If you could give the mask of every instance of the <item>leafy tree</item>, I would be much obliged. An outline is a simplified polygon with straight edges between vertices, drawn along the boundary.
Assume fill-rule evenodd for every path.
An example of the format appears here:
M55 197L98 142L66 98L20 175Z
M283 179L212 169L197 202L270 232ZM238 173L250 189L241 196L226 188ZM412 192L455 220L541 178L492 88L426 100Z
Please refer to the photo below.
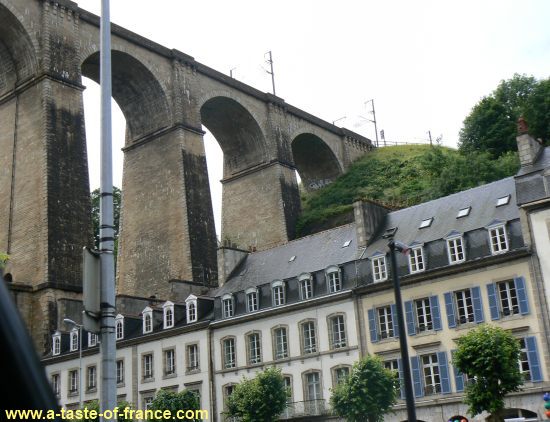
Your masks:
M550 134L550 79L538 81L534 77L516 74L511 79L501 81L495 91L488 96L483 98L475 105L470 113L465 119L459 135L459 148L461 152L485 151L495 158L508 151L517 151L516 139L516 124L519 117L524 116L530 127L530 134L536 138L547 139Z
M129 418L125 418L123 411L126 407L133 408L131 404L126 401L120 401L117 405L120 411L117 416L117 422L133 422L133 419ZM97 399L85 404L84 409L88 409L90 411L95 410L96 414L100 413L99 401ZM98 422L100 418L96 417L97 418L90 418L74 419L73 422Z
M399 383L396 373L385 368L380 358L375 356L367 356L363 359L355 363L348 378L333 389L330 401L335 413L350 422L376 422L384 420L384 415L389 412L396 402Z
M91 192L92 214L92 218L94 238L94 246L97 250L99 247L99 239L100 217L100 193L99 188ZM113 212L114 230L115 246L114 255L116 260L118 245L119 222L120 218L121 191L117 186L113 186Z
M3 253L0 252L0 269L2 269L4 268L6 263L9 259L9 256L7 254Z
M250 379L244 378L235 388L228 400L227 411L227 415L237 417L244 422L268 422L278 420L278 417L286 407L287 400L289 396L289 392L285 386L284 379L279 368L269 368Z
M492 325L483 324L471 330L457 340L458 347L453 357L453 365L464 374L466 374L470 381L466 388L465 402L469 407L469 413L473 416L485 411L491 413L494 421L503 420L500 416L504 406L504 396L511 392L519 391L523 379L519 369L518 362L520 355L520 346L518 341L511 333Z
M169 410L174 418L170 419L159 418L161 419L148 419L149 422L162 421L180 421L183 419L176 417L178 410L193 410L191 411L200 410L200 401L197 393L185 389L177 393L160 389L156 395L149 409L154 410ZM194 421L200 421L203 419L191 419L186 416L185 420Z

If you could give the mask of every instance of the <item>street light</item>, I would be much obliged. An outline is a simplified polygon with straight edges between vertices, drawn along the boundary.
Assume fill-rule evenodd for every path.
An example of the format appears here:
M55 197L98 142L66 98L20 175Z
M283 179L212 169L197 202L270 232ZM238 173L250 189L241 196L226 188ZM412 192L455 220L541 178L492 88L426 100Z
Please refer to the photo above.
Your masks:
M83 408L82 397L82 328L83 326L68 318L63 318L63 322L76 328L78 328L79 344L79 406L81 410Z

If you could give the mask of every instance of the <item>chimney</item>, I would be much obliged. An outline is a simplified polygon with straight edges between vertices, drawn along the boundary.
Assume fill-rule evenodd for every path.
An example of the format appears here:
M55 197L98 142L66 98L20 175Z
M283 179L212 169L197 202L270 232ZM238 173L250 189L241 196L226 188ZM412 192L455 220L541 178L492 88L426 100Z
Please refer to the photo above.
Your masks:
M239 264L248 256L249 252L242 250L232 246L223 246L218 248L217 252L218 264L218 287L223 286L232 273Z
M356 226L358 243L358 247L366 247L371 239L376 234L383 223L386 215L391 210L371 201L357 201L353 203Z
M531 165L535 163L541 150L543 149L541 143L530 136L528 132L528 127L527 123L523 117L519 117L517 126L518 130L518 134L516 138L517 143L520 162L522 167Z

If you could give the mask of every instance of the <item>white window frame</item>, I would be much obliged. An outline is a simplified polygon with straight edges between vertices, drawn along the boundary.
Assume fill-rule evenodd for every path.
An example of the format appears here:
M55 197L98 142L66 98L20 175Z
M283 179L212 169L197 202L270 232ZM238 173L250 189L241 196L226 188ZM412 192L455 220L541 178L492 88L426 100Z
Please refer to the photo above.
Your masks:
M518 338L520 345L520 355L518 361L519 371L521 375L524 382L530 382L532 377L531 373L531 369L528 356L528 351L527 344L524 337L520 337L522 338Z
M341 313L329 316L328 315L330 348L335 349L343 348L348 346L348 342L346 330L346 319L345 314Z
M92 365L87 367L87 379L86 386L88 391L92 390L97 388L97 367L94 365Z
M341 274L341 270L338 266L334 265L325 269L325 272L327 280L327 291L330 293L335 293L342 290L343 286Z
M61 334L57 331L52 337L52 355L55 356L59 355L61 352Z
M499 304L499 309L502 316L509 316L519 314L521 313L519 305L519 299L514 279L509 280L501 281L496 283L496 290L497 300Z
M285 304L286 303L286 299L285 284L283 281L279 280L277 281L276 281L271 284L272 296L272 302L274 307L281 306Z
M176 373L176 353L175 348L170 348L163 351L164 363L164 375L167 376L175 375Z
M69 391L69 395L73 394L78 393L79 389L79 378L80 374L78 369L73 369L68 372L68 377L69 381L68 386Z
M413 303L416 320L416 331L420 333L421 332L432 331L434 326L433 319L433 311L431 308L430 297L425 297L423 298L414 300Z
M186 368L188 372L195 371L200 368L199 353L199 347L198 343L195 343L186 345L186 354L187 364Z
M251 365L257 364L262 362L262 355L261 336L261 332L256 331L246 334L246 338L248 357L248 364Z
M71 330L70 335L70 351L78 351L79 347L79 330L76 326Z
M175 321L174 308L174 303L169 301L168 301L163 304L163 327L164 329L173 328L174 326Z
M234 306L233 297L231 294L227 294L223 296L222 297L222 317L225 318L229 318L234 316Z
M255 312L259 310L259 300L258 289L254 287L250 288L245 291L246 305L246 309L248 313L253 312Z
M465 245L464 239L462 235L455 235L457 236L447 237L446 240L447 249L449 264L452 265L461 263L466 260ZM460 249L460 251L457 250Z
M373 281L376 283L386 281L388 278L387 263L385 254L375 255L375 256L371 257L371 263L372 267Z
M58 373L54 373L56 374L51 374L51 383L52 389L55 395L58 396L60 395L61 391L60 374Z
M422 368L422 375L424 390L425 395L432 395L441 393L441 375L439 369L439 363L437 353L428 353L430 354L420 355L420 360ZM439 382L436 380L439 379Z
M98 335L94 333L88 332L88 347L92 347L97 346L98 342Z
M273 328L274 360L278 360L285 359L289 357L288 326L278 326Z
M505 224L501 224L493 226L487 228L488 230L489 241L491 253L492 255L496 255L507 252L509 249L509 244Z
M120 340L124 339L124 316L120 314L118 314L115 318L115 332L116 340Z
M335 387L341 383L345 381L346 378L348 378L351 372L351 367L347 365L340 365L333 368L332 367L333 383L333 387Z
M197 322L198 318L197 297L194 295L189 295L185 301L186 305L186 317L187 323Z
M301 300L305 300L313 298L313 282L311 274L307 273L302 273L298 278L300 292L300 296Z
M152 352L148 353L144 353L142 356L142 379L145 380L153 379L154 375L154 367L153 369L154 361L154 357Z
M425 271L426 268L424 255L423 250L423 244L418 246L412 246L409 253L409 269L411 274L419 273Z
M306 402L311 402L307 404L310 406L315 406L318 401L322 400L323 394L323 390L321 380L321 371L317 370L313 370L307 372L303 374L304 392L304 398ZM313 389L313 395L310 393Z
M143 334L151 333L153 330L153 312L151 308L150 307L146 307L142 312L143 326Z
M223 369L227 369L236 368L237 364L236 359L237 361L236 352L236 337L228 337L223 339L222 340L222 361Z
M116 362L116 381L117 385L119 385L124 384L125 376L124 359L118 359Z
M318 351L318 345L316 329L316 322L313 320L307 320L300 323L300 329L302 337L302 355L317 353Z
M376 314L378 329L378 334L380 339L382 340L396 337L395 326L391 309L391 305L387 305L376 308Z
M453 292L453 298L455 303L456 309L456 319L457 325L465 324L475 322L475 308L474 308L472 291L469 287L465 289L457 290ZM459 302L462 302L462 306L459 305Z

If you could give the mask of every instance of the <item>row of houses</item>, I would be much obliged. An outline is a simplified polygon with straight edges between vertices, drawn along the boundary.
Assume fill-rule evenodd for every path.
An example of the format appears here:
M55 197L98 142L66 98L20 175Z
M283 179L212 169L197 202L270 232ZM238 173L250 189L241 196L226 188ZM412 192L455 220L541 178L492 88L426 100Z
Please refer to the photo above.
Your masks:
M117 397L145 410L159 389L196 391L211 420L223 420L224 404L238 382L272 365L280 368L292 393L282 420L309 416L319 420L331 418L329 402L332 388L347 376L354 362L368 354L380 356L387 367L402 373L392 271L387 247L389 234L409 247L408 253L397 255L397 270L400 277L407 337L418 418L424 421L446 421L450 419L483 420L489 415L468 416L462 393L468 380L453 367L452 358L458 338L480 323L492 323L510 331L519 339L523 351L518 364L525 380L522 390L506 398L507 417L535 420L544 417L542 394L550 389L549 356L550 324L548 302L550 275L550 148L544 148L527 134L517 136L522 167L516 176L394 212L371 202L354 203L355 222L262 251L248 252L226 247L219 250L223 276L217 288L180 298L154 298L118 297L116 324L117 352ZM98 340L94 334L61 328L52 335L52 352L42 360L61 405L70 409L97 398L100 363ZM388 420L407 420L403 399Z

